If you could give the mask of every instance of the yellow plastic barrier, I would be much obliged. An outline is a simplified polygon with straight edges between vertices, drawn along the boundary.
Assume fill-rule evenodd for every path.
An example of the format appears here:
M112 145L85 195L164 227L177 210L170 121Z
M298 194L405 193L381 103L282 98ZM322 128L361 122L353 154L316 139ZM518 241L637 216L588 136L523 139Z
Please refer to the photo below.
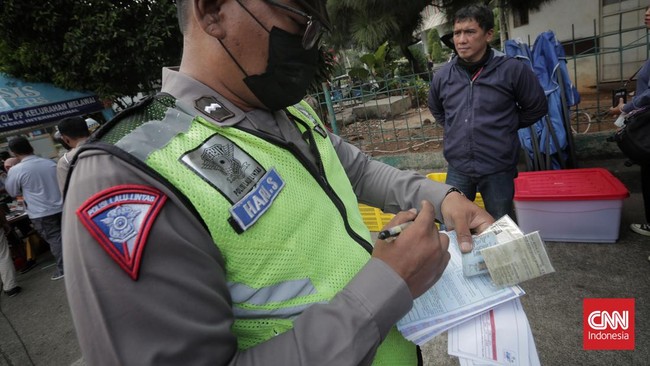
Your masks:
M364 222L370 231L375 232L379 232L395 215L384 213L380 209L363 204L359 204L359 208Z

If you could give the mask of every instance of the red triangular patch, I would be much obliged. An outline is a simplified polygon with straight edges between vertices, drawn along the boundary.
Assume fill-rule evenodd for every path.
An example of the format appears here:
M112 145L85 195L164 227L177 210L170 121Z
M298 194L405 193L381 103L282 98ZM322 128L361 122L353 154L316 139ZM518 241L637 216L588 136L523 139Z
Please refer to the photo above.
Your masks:
M167 198L162 192L152 187L139 185L121 185L106 189L90 197L76 212L81 221L91 234L103 248L127 273L133 280L137 280L143 252L150 231L154 221Z

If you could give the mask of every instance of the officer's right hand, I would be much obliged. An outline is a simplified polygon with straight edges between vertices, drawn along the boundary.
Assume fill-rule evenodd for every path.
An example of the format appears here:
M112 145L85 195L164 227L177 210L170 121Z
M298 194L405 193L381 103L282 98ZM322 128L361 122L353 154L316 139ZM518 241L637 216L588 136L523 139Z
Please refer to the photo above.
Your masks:
M399 212L383 229L389 228L414 219L414 223L407 227L398 237L385 240L377 240L372 256L385 262L403 278L415 299L431 287L441 276L448 263L450 256L448 250L449 240L447 236L439 233L435 224L435 214L433 205L427 201L422 201L420 214L409 211Z

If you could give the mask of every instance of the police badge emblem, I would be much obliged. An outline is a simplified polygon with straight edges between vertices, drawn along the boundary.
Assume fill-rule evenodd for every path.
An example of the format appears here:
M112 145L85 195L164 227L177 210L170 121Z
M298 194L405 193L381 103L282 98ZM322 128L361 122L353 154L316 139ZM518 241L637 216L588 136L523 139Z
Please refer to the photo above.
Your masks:
M218 134L214 134L194 149L186 153L181 157L180 161L197 174L206 182L218 190L232 203L239 201L258 183L266 171L255 159L240 148L233 142Z
M159 212L167 197L158 190L151 187L138 185L122 185L109 188L98 193L89 198L82 206L77 209L76 213L82 223L102 247L133 280L137 280L141 260L150 230Z
M217 170L227 177L226 178L230 184L231 183L238 179L245 178L245 173L250 164L247 162L242 163L234 157L234 144L215 144L205 149L201 154L202 164L201 168Z

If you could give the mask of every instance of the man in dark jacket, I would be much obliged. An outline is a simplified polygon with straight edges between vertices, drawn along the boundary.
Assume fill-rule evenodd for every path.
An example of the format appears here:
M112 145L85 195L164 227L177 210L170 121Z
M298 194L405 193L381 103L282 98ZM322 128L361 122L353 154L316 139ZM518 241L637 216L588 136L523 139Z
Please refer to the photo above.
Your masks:
M469 199L474 200L477 190L481 192L487 211L496 218L512 213L512 203L519 151L518 129L530 126L546 114L548 109L545 95L535 75L529 66L490 48L488 43L492 40L494 23L492 11L486 6L472 5L461 9L455 14L454 21L453 41L458 56L438 71L433 77L429 97L429 107L434 117L444 128L444 155L448 163L448 169L446 183L459 188Z

